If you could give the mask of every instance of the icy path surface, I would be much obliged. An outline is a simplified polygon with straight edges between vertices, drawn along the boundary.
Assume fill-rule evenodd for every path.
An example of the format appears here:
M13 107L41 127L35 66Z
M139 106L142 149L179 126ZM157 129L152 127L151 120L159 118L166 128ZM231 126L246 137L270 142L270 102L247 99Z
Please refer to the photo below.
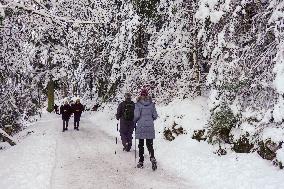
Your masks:
M27 133L31 132L27 138L23 139L16 147L0 152L0 162L1 166L0 175L0 188L11 189L97 189L119 188L122 189L135 188L139 189L174 188L196 188L189 182L177 176L164 171L160 166L157 171L153 172L147 156L145 160L145 169L139 169L135 168L134 150L128 153L122 151L120 144L115 144L115 138L108 135L99 129L87 119L82 118L81 123L80 131L74 131L72 125L74 121L70 121L69 130L63 134L60 116L52 114L45 114L41 120L27 130L22 133L22 137L26 137Z

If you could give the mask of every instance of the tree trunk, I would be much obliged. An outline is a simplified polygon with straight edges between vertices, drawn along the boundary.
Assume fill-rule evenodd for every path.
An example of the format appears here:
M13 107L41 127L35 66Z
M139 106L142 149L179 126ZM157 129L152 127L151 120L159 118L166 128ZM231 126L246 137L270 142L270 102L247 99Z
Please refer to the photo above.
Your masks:
M48 106L47 111L51 113L54 109L54 81L50 80L48 84Z
M201 78L200 67L198 63L197 56L197 50L195 45L194 43L193 56L194 72L194 76L196 83L196 92L198 96L201 96L201 89L200 82Z
M201 80L201 76L200 67L198 63L197 48L197 44L198 40L197 36L198 32L197 23L194 13L193 15L194 32L193 35L193 58L194 72L194 76L196 84L196 91L195 91L198 96L201 96L201 85L200 87ZM196 2L195 1L193 5L194 9L195 11L197 7Z

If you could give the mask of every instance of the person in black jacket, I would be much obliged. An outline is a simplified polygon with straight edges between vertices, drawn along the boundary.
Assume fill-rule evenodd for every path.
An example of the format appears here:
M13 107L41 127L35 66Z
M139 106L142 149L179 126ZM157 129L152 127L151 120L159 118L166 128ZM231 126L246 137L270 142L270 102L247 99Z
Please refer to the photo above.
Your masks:
M60 107L60 112L62 116L63 124L63 133L66 130L68 130L68 124L72 111L71 107L68 103L68 101L65 101L63 106Z
M56 114L60 114L58 112L58 105L56 104L54 104L54 109Z
M118 108L117 109L116 119L119 120L120 120L120 134L123 146L123 151L125 151L129 152L131 148L132 144L132 136L134 129L134 123L133 118L134 120L134 114L135 104L131 99L131 95L130 93L126 93L125 96L125 100L119 104Z
M77 99L75 104L72 105L72 111L74 114L74 129L78 131L79 131L79 124L81 115L84 110L84 106L80 103L80 99Z

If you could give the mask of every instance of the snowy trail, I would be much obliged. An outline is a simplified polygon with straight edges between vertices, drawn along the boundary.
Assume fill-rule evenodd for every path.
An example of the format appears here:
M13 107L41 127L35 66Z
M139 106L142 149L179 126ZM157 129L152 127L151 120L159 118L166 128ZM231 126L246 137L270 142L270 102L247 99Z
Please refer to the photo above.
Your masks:
M135 168L134 155L134 151L128 152L123 152L120 144L115 145L115 138L107 134L92 123L88 119L83 117L81 123L80 131L74 131L72 125L74 121L70 121L69 131L62 133L62 122L60 116L52 114L43 114L42 118L32 126L19 134L20 142L14 147L0 152L0 188L11 189L108 189L117 188L126 189L130 188L145 189L157 188L186 189L195 188L192 184L177 176L169 173L160 168L155 172L153 172L147 156L145 160L145 169L140 169Z
M147 158L144 169L139 169L135 168L134 151L128 153L122 151L120 144L115 145L115 139L97 128L89 121L82 118L80 131L74 131L71 120L68 132L57 134L56 147L56 158L54 167L52 172L51 183L51 189L80 189L107 188L121 188L125 189L130 188L139 188L143 189L158 188L181 188L193 188L184 180L174 175L171 175L167 173L160 168L155 172L152 171L150 163ZM61 122L55 128L60 132L58 128L61 128ZM115 150L117 153L115 156Z

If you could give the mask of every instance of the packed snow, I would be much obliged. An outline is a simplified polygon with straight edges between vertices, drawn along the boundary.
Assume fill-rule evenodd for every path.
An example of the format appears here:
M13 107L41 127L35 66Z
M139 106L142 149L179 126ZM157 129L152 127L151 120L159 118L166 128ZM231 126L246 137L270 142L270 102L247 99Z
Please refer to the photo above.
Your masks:
M0 176L0 186L6 189L37 189L54 188L58 189L81 188L113 188L118 186L122 188L167 188L184 188L219 189L223 188L240 189L246 188L257 189L275 189L284 188L284 172L275 167L268 161L261 159L256 153L248 154L239 154L228 151L228 155L220 157L213 153L218 149L206 143L191 139L194 130L204 128L209 115L207 99L202 97L194 100L177 100L167 105L157 107L159 118L156 122L156 138L154 142L155 153L158 164L158 169L155 173L151 169L149 158L146 152L145 168L141 170L136 168L134 146L130 153L124 152L119 139L117 145L114 139L120 136L116 129L118 123L115 119L116 104L109 104L97 112L84 112L79 132L72 129L72 119L70 122L69 131L62 133L61 119L59 115L45 113L41 119L27 129L15 136L20 141L16 146L0 151L0 161L1 165ZM177 136L175 140L170 142L164 139L163 132L165 127L170 127L174 122L185 129L187 134ZM283 160L283 149L280 149L277 155L279 159Z

